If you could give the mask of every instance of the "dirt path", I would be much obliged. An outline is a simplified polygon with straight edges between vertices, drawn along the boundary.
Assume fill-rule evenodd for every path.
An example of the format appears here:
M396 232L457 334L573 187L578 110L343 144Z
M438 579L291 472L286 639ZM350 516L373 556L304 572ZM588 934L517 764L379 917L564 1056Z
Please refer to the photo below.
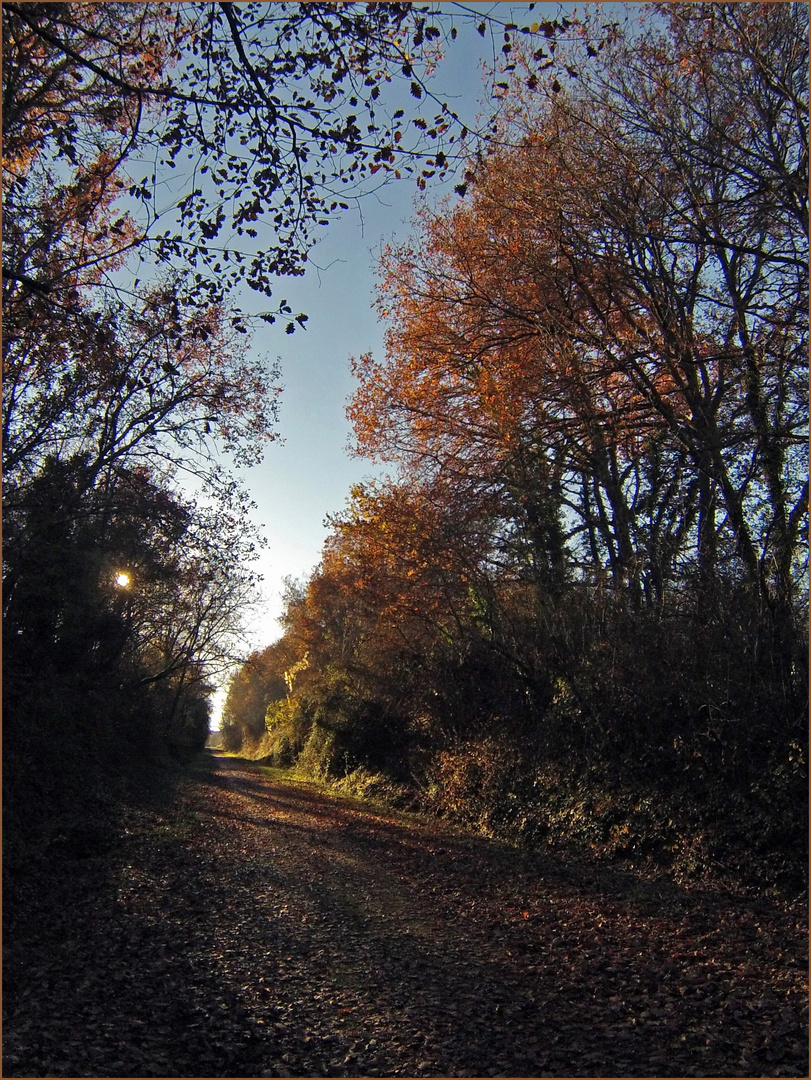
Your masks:
M399 815L372 812L300 785L269 782L248 764L214 754L211 776L185 786L179 810L130 833L116 859L79 860L62 868L64 904L39 913L31 897L31 934L15 941L6 962L4 1075L125 1077L398 1076L536 1077L807 1076L805 934L799 908L645 881L619 871L518 851Z

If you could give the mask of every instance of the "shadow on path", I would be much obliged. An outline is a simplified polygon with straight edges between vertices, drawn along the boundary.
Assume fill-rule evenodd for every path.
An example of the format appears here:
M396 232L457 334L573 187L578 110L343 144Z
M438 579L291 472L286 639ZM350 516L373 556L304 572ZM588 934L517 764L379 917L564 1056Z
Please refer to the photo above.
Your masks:
M681 889L669 881L647 881L619 869L587 865L544 852L528 852L426 822L326 796L315 788L267 780L248 762L210 754L209 767L187 786L173 815L156 817L126 837L115 857L56 867L58 904L31 919L7 958L4 1039L6 1076L807 1076L802 955L806 940L797 909Z

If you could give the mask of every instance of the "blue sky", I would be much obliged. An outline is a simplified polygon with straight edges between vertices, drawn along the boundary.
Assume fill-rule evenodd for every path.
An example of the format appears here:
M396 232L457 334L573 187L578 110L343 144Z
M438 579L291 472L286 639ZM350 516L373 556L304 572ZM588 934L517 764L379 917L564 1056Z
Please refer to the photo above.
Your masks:
M287 336L281 326L258 331L252 345L260 354L281 360L283 390L278 427L282 442L271 444L261 465L241 473L257 506L254 517L269 545L255 565L263 577L264 601L247 617L250 649L262 648L279 638L284 578L306 579L319 561L328 530L324 524L325 515L342 510L352 486L375 471L371 463L350 457L346 449L352 433L344 412L353 386L348 359L368 351L382 356L384 329L374 310L376 264L383 244L410 236L416 190L414 181L402 180L364 198L360 206L326 228L323 239L310 255L311 269L303 278L280 280L276 296L286 298L294 311L308 313L307 329ZM466 25L433 78L432 87L472 127L477 115L489 112L490 91L483 80L482 60L493 59L493 42ZM571 5L538 3L530 15L526 5L472 3L461 5L465 11L492 12L505 21L514 8L517 22L548 19L576 9ZM425 197L434 202L451 191L458 178L428 189ZM613 17L633 14L636 4L609 5ZM223 694L215 697L215 724Z
M382 355L384 329L374 310L375 269L381 246L395 238L404 239L409 235L416 187L413 181L400 180L364 198L359 207L325 229L322 241L310 254L311 269L303 278L280 280L276 294L309 315L307 329L288 336L280 325L258 331L252 344L257 353L281 360L283 390L278 431L284 442L271 444L261 465L241 473L258 507L254 516L269 544L256 565L264 577L265 602L250 617L250 645L261 648L275 640L281 632L276 620L282 609L281 597L284 577L306 578L318 562L326 534L325 515L341 510L352 485L374 472L372 464L350 457L346 450L352 431L345 417L346 402L354 387L348 359L368 351ZM493 45L466 27L432 79L438 95L472 123L487 92L482 78L481 59ZM489 12L497 5L499 17L506 18L510 5L472 4L465 7ZM426 192L433 201L451 190L457 178ZM537 18L543 8L556 15L558 4L536 5Z

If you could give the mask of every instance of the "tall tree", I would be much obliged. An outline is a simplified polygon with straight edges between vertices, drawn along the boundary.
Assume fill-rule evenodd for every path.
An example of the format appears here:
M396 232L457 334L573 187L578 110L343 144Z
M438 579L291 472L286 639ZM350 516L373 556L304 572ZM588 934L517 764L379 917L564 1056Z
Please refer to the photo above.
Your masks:
M521 475L533 460L532 489L558 491L559 507L580 517L575 530L588 544L574 559L608 561L613 574L636 588L676 572L675 555L693 550L699 572L711 578L734 567L784 627L805 567L802 529L808 492L804 458L806 343L807 236L796 179L808 165L803 122L803 10L768 8L769 39L755 25L755 11L672 13L667 27L616 42L590 65L576 64L568 90L555 79L543 89L530 57L505 110L504 136L518 139L514 152L495 152L470 178L470 207L423 215L421 239L386 258L382 310L392 315L387 365L358 364L361 386L352 409L362 449L404 455L408 461L501 483L537 519ZM773 114L769 150L734 105L746 92ZM764 203L761 188L768 181L778 194ZM681 476L677 491L666 477Z

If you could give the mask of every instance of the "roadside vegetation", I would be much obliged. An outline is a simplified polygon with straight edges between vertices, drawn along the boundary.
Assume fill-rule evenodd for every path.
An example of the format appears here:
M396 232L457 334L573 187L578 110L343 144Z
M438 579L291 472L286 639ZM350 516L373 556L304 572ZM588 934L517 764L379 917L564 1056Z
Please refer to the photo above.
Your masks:
M471 162L456 201L420 211L412 239L384 253L379 310L388 327L386 354L356 359L357 390L349 406L357 454L390 465L390 477L354 488L309 581L289 583L283 638L253 656L232 678L222 729L226 747L406 805L428 806L487 832L526 843L572 845L595 856L668 868L682 880L718 877L791 890L804 887L807 843L807 9L797 5L671 6L645 28L594 49L588 32L569 47L567 77L539 81L531 51L516 47L491 150Z

